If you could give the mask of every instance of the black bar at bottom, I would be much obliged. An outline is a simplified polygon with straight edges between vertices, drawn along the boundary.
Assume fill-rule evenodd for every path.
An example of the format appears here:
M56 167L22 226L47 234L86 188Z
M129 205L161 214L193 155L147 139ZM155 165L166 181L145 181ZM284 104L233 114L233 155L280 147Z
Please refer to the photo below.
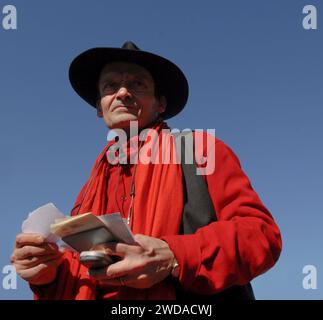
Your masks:
M44 320L48 318L60 320L71 319L86 319L90 320L113 319L155 319L176 318L177 320L184 319L249 319L280 319L283 313L291 316L295 315L298 319L303 317L306 319L315 318L322 313L323 307L323 301L295 300L263 301L265 300L231 302L210 304L198 301L195 303L181 303L165 301L90 301L8 301L0 301L1 314L5 315L1 318L4 319L7 315L12 319L24 317L35 320L40 319Z

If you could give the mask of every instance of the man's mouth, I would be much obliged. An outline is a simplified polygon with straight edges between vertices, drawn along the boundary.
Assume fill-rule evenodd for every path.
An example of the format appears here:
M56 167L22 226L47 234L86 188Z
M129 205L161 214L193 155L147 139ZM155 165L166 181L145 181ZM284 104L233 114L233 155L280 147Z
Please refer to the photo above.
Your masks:
M130 109L134 109L136 107L132 106L123 105L119 105L115 107L114 106L113 111L118 109L123 108L126 110Z

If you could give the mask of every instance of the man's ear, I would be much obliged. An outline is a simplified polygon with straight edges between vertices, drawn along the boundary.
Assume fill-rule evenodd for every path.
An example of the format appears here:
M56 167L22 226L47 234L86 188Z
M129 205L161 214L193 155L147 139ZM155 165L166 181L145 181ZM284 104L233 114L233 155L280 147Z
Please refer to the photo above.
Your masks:
M96 104L97 116L97 117L102 118L103 118L103 113L100 101L98 100Z
M160 114L164 112L166 109L167 105L167 101L165 97L166 96L161 96L159 100L159 103L158 110Z

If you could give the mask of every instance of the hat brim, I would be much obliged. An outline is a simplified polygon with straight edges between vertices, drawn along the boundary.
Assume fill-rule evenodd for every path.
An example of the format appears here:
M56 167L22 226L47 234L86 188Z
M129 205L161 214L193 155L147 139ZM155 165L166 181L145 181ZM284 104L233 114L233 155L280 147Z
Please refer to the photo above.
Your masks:
M189 89L187 79L181 70L172 62L160 56L141 50L132 50L120 48L109 48L104 47L100 48L92 48L82 53L73 60L69 69L69 78L72 86L79 96L91 105L96 108L98 96L98 79L103 68L106 64L119 61L135 63L143 67L149 71L154 79L155 83L167 100L167 106L165 111L161 114L164 119L168 119L176 115L184 108L188 98Z

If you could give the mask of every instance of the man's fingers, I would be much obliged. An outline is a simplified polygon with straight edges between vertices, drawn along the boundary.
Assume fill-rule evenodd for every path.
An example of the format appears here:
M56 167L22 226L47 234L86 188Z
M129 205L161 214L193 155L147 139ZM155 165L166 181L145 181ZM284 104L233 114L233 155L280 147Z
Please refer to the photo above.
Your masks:
M140 259L124 259L108 266L106 272L106 277L111 278L113 278L131 274L142 268L142 264Z
M97 251L104 252L108 255L119 255L122 253L119 251L117 252L118 247L119 249L119 246L117 247L117 242L110 242L108 243L104 243L96 245L91 248L91 251Z
M100 280L100 284L104 286L106 285L109 286L126 286L139 289L142 289L151 287L154 283L150 281L148 275L139 273L128 276L124 276L116 278L110 279L104 279Z
M31 233L30 234L26 233L21 233L23 234L19 234L16 236L15 245L16 248L20 248L26 245L41 245L45 243L45 238L41 234Z
M54 260L58 260L61 258L62 254L52 254L50 255L41 256L37 257L38 256L27 258L29 259L17 260L15 263L17 268L25 269L32 268L42 263L50 262Z
M40 264L32 268L24 269L20 270L16 267L17 272L19 272L19 274L24 280L28 281L32 279L41 275L41 272L47 267L43 264Z
M149 240L150 237L147 236L142 234L135 234L134 237L135 242L139 244L140 246L143 242L144 243L148 240Z
M98 280L107 279L112 279L127 275L134 273L142 267L142 265L139 260L132 259L132 260L131 260L126 259L122 260L112 264L105 268L95 269L89 269L89 275L93 277Z
M139 254L142 252L142 248L138 245L131 245L123 243L117 242L119 243L111 242L110 243L106 243L98 245L90 249L92 250L103 251L108 255L115 255L121 257L123 257L129 254Z
M102 285L115 286L119 286L123 285L126 286L127 284L125 280L125 279L122 278L122 282L121 284L120 278L116 278L114 279L108 279L100 280L101 285L104 284Z
M59 259L52 260L45 262L41 263L36 266L32 268L25 269L19 270L19 275L24 279L27 281L32 280L34 281L41 277L45 272L48 272L48 268L52 267L54 268L58 267L60 263L61 263L63 258L62 257Z
M102 283L109 286L121 286L121 284L120 280L115 279L112 279L108 280L101 280Z
M38 247L32 246L27 245L21 248L15 250L13 256L13 260L23 260L29 257L40 256L52 254L59 252L56 245L49 243L47 243L43 245Z

